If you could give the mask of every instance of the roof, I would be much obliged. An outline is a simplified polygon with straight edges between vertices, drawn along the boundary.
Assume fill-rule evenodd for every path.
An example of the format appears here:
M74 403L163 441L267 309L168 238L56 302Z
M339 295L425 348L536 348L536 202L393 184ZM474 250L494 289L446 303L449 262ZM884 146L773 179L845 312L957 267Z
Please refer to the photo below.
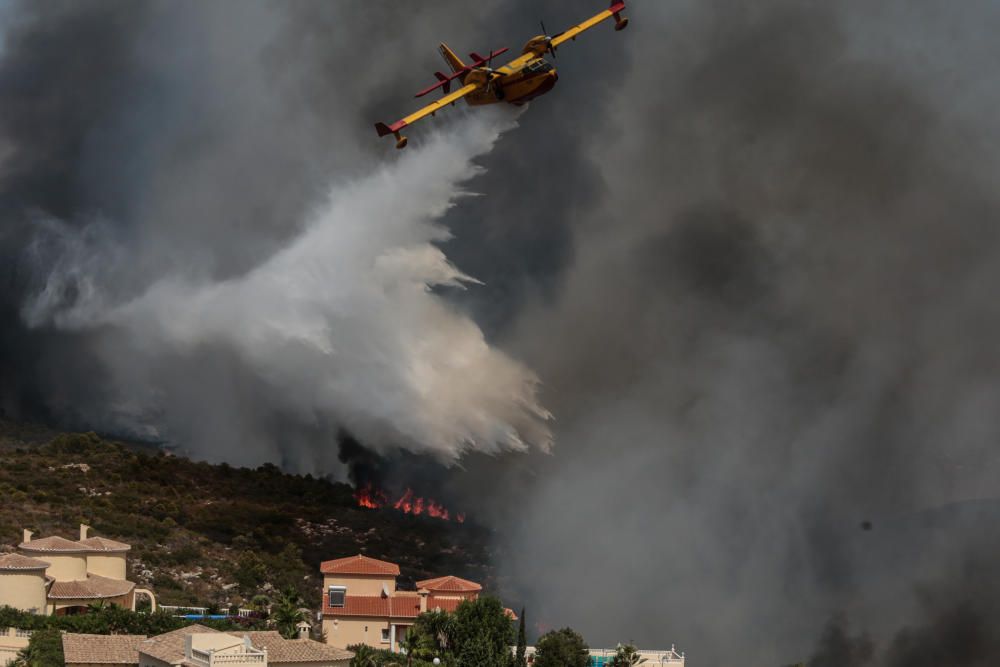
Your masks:
M445 576L441 577L417 582L417 587L433 592L477 592L483 590L480 584L453 576Z
M18 571L45 570L50 564L41 560L14 553L11 553L0 556L0 571Z
M19 549L24 551L58 553L83 553L91 550L90 548L78 542L69 540L58 536L51 536L24 542L18 545Z
M138 665L138 644L146 639L146 635L101 635L68 633L62 635L62 641L64 657L67 664L125 664Z
M56 581L52 583L48 593L48 599L96 599L117 597L131 592L136 585L132 582L112 579L90 574L86 580L72 581Z
M376 596L346 595L344 607L332 607L324 603L323 614L335 616L367 616L387 618L416 618L420 613L420 597L415 595L398 595L391 596ZM449 612L453 612L464 600L457 598L440 598L429 595L426 608L430 611L439 610Z
M269 664L335 661L343 661L350 660L354 654L348 651L311 640L285 640L277 631L226 632L225 634L240 640L246 635L254 647L260 649L267 648ZM149 656L172 665L185 664L185 637L194 634L223 634L216 630L199 624L195 624L146 639L137 644L137 650Z
M322 574L381 575L396 576L400 574L399 566L393 563L372 558L360 554L355 556L326 561L321 563L320 570Z
M82 540L77 542L92 551L103 552L125 552L131 549L130 545L120 542L102 537L94 537Z
M290 663L309 662L346 661L355 657L352 652L309 639L297 639L293 640L285 639L277 631L253 631L244 633L232 632L228 633L238 637L248 636L254 647L267 649L269 663Z
M214 633L219 631L199 624L194 624L147 639L138 645L138 650L142 653L170 664L176 664L185 658L185 637L192 634L207 633Z

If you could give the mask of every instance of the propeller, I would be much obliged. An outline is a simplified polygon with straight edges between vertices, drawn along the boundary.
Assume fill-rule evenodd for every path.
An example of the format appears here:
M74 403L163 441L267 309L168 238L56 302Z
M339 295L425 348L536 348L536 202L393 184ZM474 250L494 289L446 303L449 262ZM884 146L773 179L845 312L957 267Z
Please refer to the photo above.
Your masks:
M546 39L548 43L548 51L552 56L553 60L557 58L556 53L556 48L552 46L551 41L555 38L563 34L562 32L555 34L557 35L549 36L545 26L543 20L540 20L540 25L542 30L542 34Z
M493 90L494 84L493 84L495 72L492 67L493 59L495 55L495 51L491 48L489 57L486 64L486 70L488 75L487 84L487 90L488 92Z

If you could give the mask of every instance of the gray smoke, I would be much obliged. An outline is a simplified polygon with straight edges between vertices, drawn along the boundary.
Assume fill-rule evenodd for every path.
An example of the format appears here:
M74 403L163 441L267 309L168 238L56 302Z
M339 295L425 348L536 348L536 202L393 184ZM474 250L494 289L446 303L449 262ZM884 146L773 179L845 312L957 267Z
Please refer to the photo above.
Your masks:
M344 428L381 452L403 447L452 461L468 448L488 452L548 446L547 414L534 399L536 376L487 344L478 326L430 290L475 284L434 246L451 236L437 221L464 194L462 184L482 171L471 160L490 149L501 131L513 127L514 111L502 108L471 116L458 113L448 134L430 132L392 166L377 164L370 121L361 140L351 113L340 111L318 122L332 107L370 98L369 85L387 82L374 57L349 74L318 76L325 57L354 58L364 45L344 38L346 12L307 5L289 12L266 4L69 3L25 6L10 37L11 128L23 125L9 181L12 220L22 219L18 263L27 276L19 312L26 339L47 331L70 334L102 371L97 400L86 399L87 387L75 377L65 384L82 394L65 402L88 423L169 440L202 457L246 463L279 460L294 468L331 473L336 453L334 433ZM46 47L75 39L86 53L78 73L46 62ZM332 20L332 46L301 60L310 43L303 19L315 25ZM95 82L130 99L102 104L108 94L97 94L92 115L80 113L74 92L88 105ZM63 77L36 91L15 86L33 68L38 79ZM71 111L80 118L53 133L49 128ZM56 160L73 174L53 173ZM53 116L39 120L39 107Z
M971 499L997 497L1000 384L997 379L1000 315L991 287L1000 279L995 188L998 90L991 75L1000 55L986 28L996 17L996 5L920 3L635 3L622 88L595 104L603 114L586 138L605 189L598 202L573 222L573 263L560 277L556 294L522 310L508 342L545 382L544 401L557 417L557 457L540 463L534 490L523 497L506 571L538 618L578 627L594 645L632 639L648 647L677 641L698 664L782 664L807 659L829 616L841 611L880 645L917 613L919 584L947 578L981 525L942 523L920 535L894 528L917 511Z
M417 151L401 159L371 131L372 120L394 120L441 65L433 48L443 38L460 52L519 45L543 18L552 31L576 22L592 8L577 2L439 2L393 3L20 2L7 25L0 74L0 398L4 411L54 416L68 422L165 430L199 456L274 458L291 467L338 471L336 439L346 425L364 443L432 451L418 427L428 405L450 412L449 424L470 416L462 403L413 403L386 422L387 401L340 396L316 411L312 356L297 357L299 366L247 353L255 316L286 323L288 312L255 303L262 273L270 286L302 268L287 253L315 230L326 197L380 173L398 173L422 151L455 151L447 136L482 147L463 153L428 224L443 231L419 238L440 272L417 282L437 286L413 301L448 311L444 321L484 331L480 341L521 381L542 380L541 404L556 415L554 456L464 457L455 484L500 530L505 591L544 624L577 627L594 646L629 639L649 648L677 642L697 665L784 664L842 649L854 661L899 661L924 652L921 629L990 627L991 607L955 572L995 542L998 416L997 195L993 186L1000 147L995 3L726 1L633 1L629 31L602 28L559 51L560 86L518 118L519 127L490 148L459 108L413 131ZM422 327L390 310L401 339L448 333L436 323ZM504 409L485 412L536 434L533 402L524 421ZM374 308L357 280L349 315ZM191 350L185 322L214 331ZM232 304L236 328L219 327L217 317ZM483 194L442 210L463 189ZM993 645L981 640L974 658L989 661ZM141 424L127 401L144 399ZM483 282L454 289L459 274ZM374 422L363 406L375 404L384 415ZM404 425L390 436L373 423Z

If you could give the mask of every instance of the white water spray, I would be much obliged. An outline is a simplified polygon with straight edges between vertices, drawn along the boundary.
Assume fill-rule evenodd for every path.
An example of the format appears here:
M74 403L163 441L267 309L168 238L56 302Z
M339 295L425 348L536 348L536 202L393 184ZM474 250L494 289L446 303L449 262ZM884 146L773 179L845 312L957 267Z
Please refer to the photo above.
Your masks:
M120 392L117 415L162 436L190 439L193 452L211 458L269 460L276 452L288 460L290 442L276 442L240 425L268 415L307 429L318 423L346 428L367 444L383 449L398 445L453 461L468 449L491 452L549 446L548 415L536 398L537 377L528 369L489 345L477 325L431 290L440 286L461 287L474 280L453 266L434 243L449 238L439 218L463 193L460 185L479 172L472 159L489 151L502 132L516 124L511 114L492 110L456 121L447 134L437 134L365 178L332 189L311 216L302 234L274 256L240 277L222 282L196 281L179 274L164 277L136 299L112 305L90 279L83 280L90 288L68 308L53 297L64 292L68 280L80 284L94 258L85 258L79 242L66 244L67 252L24 314L29 323L75 329L110 327L123 335L123 344L103 348L103 356Z

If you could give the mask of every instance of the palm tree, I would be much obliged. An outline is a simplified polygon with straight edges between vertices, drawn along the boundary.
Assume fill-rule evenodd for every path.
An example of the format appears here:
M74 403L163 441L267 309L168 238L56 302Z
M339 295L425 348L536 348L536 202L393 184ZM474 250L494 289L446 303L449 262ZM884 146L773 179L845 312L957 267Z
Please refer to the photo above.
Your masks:
M298 632L297 626L307 619L306 612L300 608L302 600L295 589L286 589L277 603L272 606L271 618L274 622L280 634L287 639L295 639Z
M423 637L416 630L415 626L411 626L406 632L400 646L404 649L407 659L407 667L412 667L413 660L417 652L424 648L426 642L422 641Z
M106 600L98 600L87 605L87 609L89 613L99 613L105 610L108 605Z
M616 649L616 653L610 664L610 667L632 667L646 662L646 659L640 656L636 647L630 644L624 645L619 643Z
M348 649L354 652L354 656L350 662L350 667L379 667L377 655L374 649L364 644L359 644L354 646L349 646Z

